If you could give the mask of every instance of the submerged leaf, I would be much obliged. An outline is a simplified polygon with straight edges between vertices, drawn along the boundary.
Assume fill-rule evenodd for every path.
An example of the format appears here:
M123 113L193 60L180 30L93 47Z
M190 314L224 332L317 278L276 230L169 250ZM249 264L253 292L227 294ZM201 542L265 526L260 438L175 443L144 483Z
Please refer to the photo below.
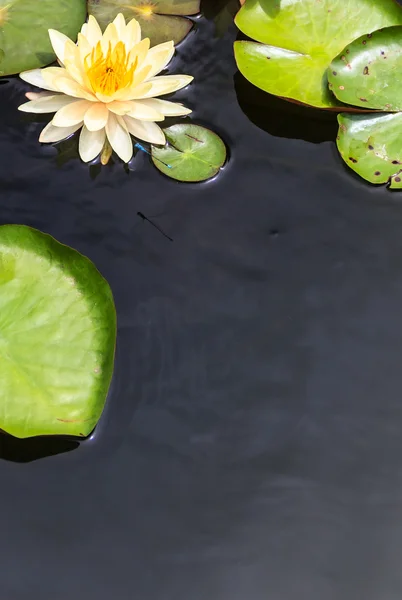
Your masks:
M402 25L402 10L394 0L281 0L248 0L236 16L236 23L240 30L258 42L239 41L235 43L235 56L239 70L251 83L270 93L321 108L331 108L341 105L328 90L327 69L333 58L338 55L348 43L360 36L380 28L395 25Z
M193 26L192 20L184 17L197 14L200 9L200 0L88 0L88 12L96 18L103 29L116 17L118 13L122 13L127 21L133 18L137 19L141 26L143 38L149 37L152 46L161 43L172 40L177 44L184 39Z
M227 153L225 144L217 134L201 126L189 124L178 124L164 130L168 143L163 149L152 145L152 159L155 166L166 175L174 179L185 182L197 182L209 179L216 175L225 162Z
M112 294L108 284L89 260L74 250L61 244L50 236L25 226L7 225L0 227L0 429L20 438L42 435L62 435L87 436L94 428L102 412L112 376L116 333L116 317Z
M36 1L28 0L0 0L0 75L8 75L44 66L54 61L55 57L49 38L48 29L55 29L75 40L86 16L86 0L40 0Z

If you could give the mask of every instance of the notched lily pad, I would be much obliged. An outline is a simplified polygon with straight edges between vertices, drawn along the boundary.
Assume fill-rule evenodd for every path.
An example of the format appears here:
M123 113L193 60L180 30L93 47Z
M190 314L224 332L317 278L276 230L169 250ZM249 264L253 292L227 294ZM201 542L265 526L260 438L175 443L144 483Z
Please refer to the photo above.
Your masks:
M178 124L163 130L169 143L163 148L152 146L152 159L155 166L168 177L184 182L200 182L214 177L225 163L227 152L225 144L217 134L201 126L189 124Z
M366 108L379 109L386 111L402 111L402 90L399 75L402 69L402 26L397 26L384 29L361 37L346 47L332 62L328 70L328 77L330 88L339 100L346 103Z
M121 12L127 21L136 18L141 26L143 37L150 37L151 45L155 45L172 40L177 44L184 39L193 27L192 21L185 17L197 14L200 9L200 0L88 0L88 12L96 18L103 29Z
M116 316L111 289L91 261L74 250L61 244L50 236L25 226L6 225L0 227L0 429L18 438L42 435L60 435L87 436L94 428L102 412L112 376L116 333Z
M273 0L255 0L251 2L246 2L237 15L235 21L241 31L258 42L239 41L235 43L235 57L239 70L253 84L269 93L321 108L331 108L338 107L342 104L328 90L327 69L332 60L352 41L362 35L384 27L402 24L402 10L394 0L295 0L288 2Z
M55 57L48 34L48 29L52 28L62 32L73 39L76 39L77 34L86 18L86 0L41 0L37 1L27 0L0 0L0 47L3 54L0 58L0 76L18 73L27 70L44 66L54 61Z
M338 115L339 129L337 140L338 149L345 163L359 175L371 183L382 184L389 182L391 188L402 188L402 147L400 142L402 137L402 113L392 113L390 114L350 115L342 114Z

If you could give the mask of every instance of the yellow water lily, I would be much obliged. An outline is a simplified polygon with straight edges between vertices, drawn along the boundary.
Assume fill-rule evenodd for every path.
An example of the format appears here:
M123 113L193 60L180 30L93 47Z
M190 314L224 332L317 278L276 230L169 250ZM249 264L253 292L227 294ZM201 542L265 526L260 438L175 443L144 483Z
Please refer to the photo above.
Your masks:
M27 71L19 75L24 81L48 91L26 94L30 101L20 106L19 111L41 113L55 112L53 119L41 132L39 142L56 142L66 138L82 127L79 142L79 152L83 161L89 162L99 155L107 139L112 148L123 161L128 162L133 154L133 144L130 134L141 140L155 144L165 144L164 131L156 124L169 116L188 115L192 111L178 103L163 100L156 97L174 92L188 85L194 78L186 75L155 76L167 66L174 54L174 41L160 44L151 48L149 38L141 39L140 25L134 18L128 24L121 13L107 27L103 34L97 21L93 16L83 25L76 44L65 35L55 30L49 30L50 40L61 66Z

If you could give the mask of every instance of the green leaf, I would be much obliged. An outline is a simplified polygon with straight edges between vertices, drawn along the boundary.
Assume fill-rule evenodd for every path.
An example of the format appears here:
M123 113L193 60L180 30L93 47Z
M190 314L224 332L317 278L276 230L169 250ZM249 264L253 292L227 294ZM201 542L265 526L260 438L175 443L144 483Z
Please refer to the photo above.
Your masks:
M0 46L4 54L0 63L0 75L9 75L44 66L54 61L55 57L49 38L48 29L52 28L62 32L75 40L80 29L86 18L86 0L0 0Z
M367 108L380 109L387 111L397 111L402 110L402 90L398 74L402 69L402 27L391 27L361 37L345 48L331 64L328 70L328 78L330 87L337 98L346 103Z
M346 45L356 38L380 28L395 25L402 25L402 9L392 0L247 0L237 15L235 21L240 30L260 43L240 41L235 42L235 57L239 70L253 84L269 93L321 108L331 108L340 105L328 88L327 69L333 58L339 54Z
M62 435L87 436L94 428L102 412L112 376L116 333L116 317L112 294L108 285L90 260L45 234L25 226L7 225L0 227L0 429L20 438L42 435Z
M382 114L358 115L342 114L338 115L338 121L340 126L337 141L338 150L346 164L362 177L372 183L380 184L390 181L390 188L402 187L402 148L401 144L402 130L402 113L393 113L389 114Z
M88 12L96 18L103 29L121 12L128 21L135 17L141 25L143 38L149 37L153 46L163 42L172 40L177 44L184 39L193 26L192 20L183 17L198 14L200 7L200 0L88 0Z
M169 177L184 182L197 182L209 179L216 175L225 162L227 153L225 144L217 134L201 126L189 124L178 124L164 130L168 143L164 148L152 146L152 159L155 166L163 173Z

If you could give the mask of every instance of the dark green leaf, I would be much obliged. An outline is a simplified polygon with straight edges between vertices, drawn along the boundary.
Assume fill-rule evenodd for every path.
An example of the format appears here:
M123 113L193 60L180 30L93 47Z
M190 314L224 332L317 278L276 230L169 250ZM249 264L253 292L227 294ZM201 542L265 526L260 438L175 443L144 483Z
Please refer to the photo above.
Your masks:
M402 72L402 27L391 27L361 37L346 47L331 64L328 70L328 78L331 89L338 99L346 103L367 108L380 109L387 111L397 111L402 110L402 89L400 73Z
M155 166L166 175L174 179L185 182L196 182L210 179L216 175L225 162L226 158L226 147L220 137L211 131L201 126L189 124L178 124L164 130L168 143L163 149L152 145L152 159Z
M337 117L340 126L337 141L338 149L344 161L357 173L369 182L379 184L390 181L390 188L402 187L402 147L401 143L402 133L402 112L390 114L350 115L342 114Z
M177 45L189 33L193 25L191 20L183 17L198 14L200 7L200 0L129 0L88 0L88 10L98 21L103 29L121 12L128 21L135 17L141 25L143 38L149 37L153 46L163 42L173 40Z
M0 63L0 75L6 75L13 74L47 65L55 60L55 55L49 40L48 29L52 28L60 31L75 40L78 32L86 19L86 0L0 0L0 47L4 53Z

